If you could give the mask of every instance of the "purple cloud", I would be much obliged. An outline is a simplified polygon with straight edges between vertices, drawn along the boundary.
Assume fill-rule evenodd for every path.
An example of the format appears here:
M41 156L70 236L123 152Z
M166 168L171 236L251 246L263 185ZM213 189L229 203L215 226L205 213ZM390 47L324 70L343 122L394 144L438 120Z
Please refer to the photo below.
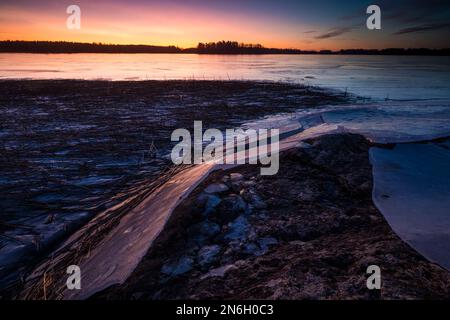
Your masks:
M450 27L450 23L448 22L444 22L446 23L433 23L425 24L418 26L406 28L400 30L392 34L397 35L406 34L410 33L423 32L441 29L445 28Z

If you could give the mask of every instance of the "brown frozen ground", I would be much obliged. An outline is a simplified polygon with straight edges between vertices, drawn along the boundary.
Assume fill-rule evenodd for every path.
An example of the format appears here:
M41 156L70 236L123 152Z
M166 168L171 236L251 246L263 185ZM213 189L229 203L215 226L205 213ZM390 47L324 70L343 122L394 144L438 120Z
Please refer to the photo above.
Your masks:
M368 156L369 143L359 135L342 134L326 136L309 141L310 146L290 150L282 154L279 174L272 176L260 176L258 166L245 165L227 172L216 172L203 183L176 209L167 226L130 278L122 285L109 288L92 298L101 299L362 299L448 299L450 295L450 274L439 266L428 261L398 238L372 202L372 171ZM369 265L378 265L381 269L381 290L368 290L366 286L366 270Z
M192 128L194 120L202 120L205 127L231 128L266 115L331 104L342 103L350 99L343 94L305 86L280 83L233 81L94 81L72 80L0 80L0 223L0 298L7 296L10 286L17 287L19 278L25 278L36 261L56 247L67 236L98 214L126 200L147 185L154 183L172 162L168 157L172 144L169 137L175 128Z

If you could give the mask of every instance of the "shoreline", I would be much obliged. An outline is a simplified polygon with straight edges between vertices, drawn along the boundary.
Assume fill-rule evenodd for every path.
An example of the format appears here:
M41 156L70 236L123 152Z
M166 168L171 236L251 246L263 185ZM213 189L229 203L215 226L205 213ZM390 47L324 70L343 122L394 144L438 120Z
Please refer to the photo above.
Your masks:
M391 148L380 148L374 147L370 149L370 159L373 169L374 181L373 200L377 207L384 215L394 231L404 240L429 260L437 262L443 267L450 271L450 240L446 229L448 212L450 205L450 188L448 184L450 180L450 140L449 137L422 142L415 142L404 144L398 144Z
M425 259L394 233L381 213L375 208L371 196L372 177L368 151L372 145L362 136L346 133L326 135L310 139L299 147L290 148L282 153L284 169L280 176L267 177L258 176L256 166L243 165L236 168L214 171L178 205L152 246L129 277L121 284L112 285L90 297L96 299L309 299L420 299L424 298L447 299L450 293L450 273L438 265ZM303 249L308 250L295 259L300 264L307 260L309 274L313 274L313 280L304 290L291 279L278 279L283 286L270 294L278 286L270 285L276 280L263 277L267 273L289 278L282 263L272 263L271 259L281 260L289 252L288 264ZM365 286L366 272L362 269L364 264L383 264L388 270L382 279L391 285L381 291L369 291ZM263 196L264 192L273 192L286 177L294 184L276 196ZM227 185L227 190L222 193L204 193L206 186L218 183ZM332 286L327 285L330 270L335 270L341 279ZM247 278L252 279L254 290L240 285ZM297 179L294 172L299 171L306 175L306 182ZM428 274L427 279L414 279L414 274ZM293 190L301 193L294 197L288 195ZM289 211L287 221L279 214L287 214L283 210ZM301 216L297 218L295 210L300 210ZM201 288L190 293L188 288ZM264 260L264 271L259 271ZM336 291L336 286L346 288ZM356 268L360 274L352 274ZM252 274L262 274L261 278Z
M290 149L281 154L285 168L280 167L280 174L273 177L258 176L255 166L244 165L237 168L214 172L191 193L177 208L153 246L128 279L122 284L111 287L93 296L94 299L430 299L448 299L450 292L450 273L438 265L427 260L394 233L381 213L376 209L371 198L372 176L368 153L370 145L363 137L351 134L335 134L307 140L308 146ZM379 265L382 271L382 290L368 290L365 285L367 266ZM216 193L204 193L207 186L225 184L228 190Z
M231 100L237 107L242 102L245 106L246 101L251 103L245 109L239 111L245 111L244 117L234 117L234 119L226 119L226 121L222 121L217 125L229 125L229 123L242 123L246 120L253 120L258 113L261 116L265 112L269 115L275 111L280 111L280 97L282 97L281 93L288 92L290 94L286 101L287 105L281 104L287 112L297 110L302 107L307 108L307 107L312 108L326 104L326 101L331 101L336 104L343 103L344 97L332 91L328 92L327 90L310 87L306 87L299 85L284 84L262 81L204 81L200 80L190 81L171 80L163 81L158 81L154 80L137 82L129 81L112 82L104 81L63 80L35 80L29 81L13 80L9 81L1 80L0 84L11 84L13 81L15 85L24 86L26 87L13 89L23 94L28 94L34 98L41 89L47 95L55 95L57 96L61 94L66 98L66 96L62 92L58 92L68 83L75 84L76 86L80 86L88 90L87 96L90 100L93 95L98 95L99 91L101 95L110 94L115 97L111 102L117 103L117 98L114 94L119 94L123 95L125 90L126 103L129 103L128 99L142 99L141 94L153 86L157 88L160 84L165 86L169 85L174 86L178 93L181 91L184 92L192 90L196 99L191 105L196 105L210 96L198 86L205 86L209 89L212 84L220 84L218 87L222 90L225 97L219 99L231 98L227 95L232 95ZM123 217L130 219L127 215L135 206L139 206L149 193L146 187L146 182L141 185L142 188L139 187L135 189L136 193L132 197L132 202L134 203L131 207L126 204L128 200L125 201L125 206L126 210L122 209L119 204L110 208L113 210L107 210L92 220L93 224L88 223L87 226L92 227L90 231L94 231L93 235L93 239L85 238L82 230L78 230L78 234L70 245L74 245L72 249L79 250L76 248L84 247L81 257L86 253L89 258L91 251L91 244L97 245L104 237L117 230L115 227ZM21 298L31 298L42 299L43 297L50 298L50 296L42 296L42 293L39 288L33 293L33 283L26 282L27 289L21 293ZM127 293L123 290L129 283L127 279L124 284L115 291L114 287L109 289L102 293L97 293L98 297L116 296ZM108 223L106 228L102 231L96 230L95 222L108 221L103 219L108 219L111 214L115 217L114 221L111 225ZM256 92L252 89L262 89L258 86L262 86L266 90L272 90L268 93L264 92L264 96L257 98L261 101L256 105L252 104L254 103L255 95L258 97ZM39 272L45 271L46 265L44 261L35 271L37 272L38 278L31 277L31 282L43 280L39 276ZM313 129L309 139L320 141L321 138L316 136L321 135L320 130L315 133ZM339 127L335 125L329 125L327 128L329 134L334 132L340 132ZM49 275L44 273L44 282L51 286L55 284ZM213 119L215 110L213 107L212 111L208 109L211 113L207 114L202 114L202 117L206 116ZM59 289L54 291L53 296L55 298L61 298L61 290ZM160 236L164 238L164 234L167 233L165 225L162 229L162 233L157 233L158 239L160 239ZM58 261L59 257L65 259L65 252L59 252L56 256ZM260 243L254 244L260 249L256 249L253 245L253 251L262 250ZM276 101L276 106L272 105L265 106L265 103ZM360 163L352 163L357 167L365 164L365 160ZM197 95L200 91L207 96L202 96L199 100ZM185 103L186 99L176 99L178 103ZM171 176L163 177L161 183L168 180ZM137 262L139 267L144 260L139 258ZM236 94L241 101L236 104L235 100ZM223 108L223 104L220 103L216 105L219 109ZM91 84L96 82L97 86L86 86L87 84ZM298 90L292 98L292 90ZM352 95L345 95L346 99L351 99ZM81 239L87 240L84 242L76 243ZM294 138L290 143L298 143ZM272 245L266 243L266 249ZM411 257L411 252L407 252L405 253ZM170 226L170 222L172 218L170 218L167 227ZM301 97L300 101L293 101ZM166 98L168 96L164 96L165 90L162 97ZM210 176L205 180L210 181ZM120 283L125 279L123 279L118 281ZM211 109L211 104L207 106ZM323 152L327 152L326 147ZM216 176L214 172L211 176ZM27 93L27 85L28 87L29 92ZM217 100L216 96L212 99ZM302 162L300 166L305 165ZM130 195L124 197L127 199ZM177 208L178 208L179 203L176 204ZM79 104L76 108L80 108ZM378 144L373 144L371 145L375 146ZM264 237L268 239L272 237ZM103 261L103 263L107 263L107 261ZM437 294L433 290L433 294ZM264 109L260 110L261 106ZM190 118L185 121L188 121L192 118ZM238 171L242 169L235 169ZM239 91L236 93L236 89ZM244 90L243 92L238 90ZM230 113L226 113L230 116ZM368 142L364 142L365 145ZM314 166L313 169L317 169ZM327 183L325 181L321 183ZM104 287L100 289L106 289ZM425 266L424 268L429 268Z
M195 119L201 119L211 127L222 128L237 127L246 121L276 113L291 112L303 108L313 108L328 103L337 105L351 98L318 88L282 83L242 81L187 81L179 80L157 81L111 81L57 80L0 80L0 87L4 93L0 102L3 126L0 137L2 150L0 160L5 170L5 179L0 180L1 191L10 198L1 202L3 216L14 221L0 220L3 234L0 244L0 280L5 281L7 286L26 276L31 265L53 251L70 234L99 214L107 212L130 197L140 193L146 185L159 178L160 172L171 163L165 156L170 149L170 133L177 128L191 128ZM148 147L153 144L157 148L153 153Z
M2 40L0 43L0 53L26 53L49 54L100 53L121 54L204 54L227 55L303 55L307 54L314 55L366 55L387 56L391 55L404 56L450 56L450 48L393 48L373 49L353 48L349 49L331 50L326 49L316 50L304 50L296 48L271 48L265 47L260 44L240 44L235 41L224 41L204 43L199 42L197 47L182 48L172 45L126 44L113 44L109 43L101 44L82 42L27 41L23 40Z

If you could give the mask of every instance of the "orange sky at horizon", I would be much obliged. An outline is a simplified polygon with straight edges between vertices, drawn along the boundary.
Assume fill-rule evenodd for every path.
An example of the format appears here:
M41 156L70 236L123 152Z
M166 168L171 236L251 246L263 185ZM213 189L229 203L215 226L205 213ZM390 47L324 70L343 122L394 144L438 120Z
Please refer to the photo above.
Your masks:
M267 7L263 10L258 7L245 10L221 8L216 8L212 5L188 5L189 1L195 4L195 0L165 2L133 0L128 3L98 1L94 3L80 0L81 14L81 30L68 30L66 24L68 2L48 0L41 5L27 0L17 0L0 4L0 40L30 40L53 41L96 42L122 44L173 45L183 48L195 47L200 42L210 42L224 40L229 40L247 43L259 43L266 47L287 48L294 48L306 50L318 50L327 49L334 50L354 48L377 49L389 47L408 47L421 46L434 47L435 42L433 35L421 38L419 44L414 35L391 36L392 32L385 29L381 32L368 31L365 25L365 15L364 6L358 9L357 21L347 21L334 13L331 7L327 15L319 12L318 16L314 16L302 8L303 16L288 15L289 8L285 5L278 11ZM323 37L318 36L342 29L348 29L337 36Z
M195 47L200 42L208 42L224 40L232 40L247 43L260 43L267 47L317 49L317 45L312 45L306 37L302 39L297 34L293 37L289 27L284 26L275 28L264 21L240 21L238 16L222 16L209 12L196 13L184 8L168 14L159 10L148 12L143 12L116 10L120 14L114 15L114 11L101 14L88 10L82 10L81 30L70 30L66 28L66 20L69 14L49 15L45 13L37 15L33 13L12 10L7 13L3 11L0 15L1 27L0 40L30 40L53 41L97 42L107 43L122 44L173 45L184 48ZM17 17L13 20L6 17ZM16 23L21 20L25 23ZM305 26L305 30L309 28Z
M195 47L200 42L210 42L224 40L229 40L247 43L259 43L266 47L287 48L296 48L306 50L313 50L351 48L358 47L352 39L337 41L332 40L312 41L305 32L318 26L283 21L283 17L261 15L255 14L249 20L246 14L221 12L196 7L191 9L185 6L158 6L150 10L146 7L126 7L116 4L110 4L106 10L100 11L93 6L86 4L81 7L81 30L70 30L66 28L66 20L68 16L65 5L56 6L52 9L27 11L11 7L3 8L0 12L0 21L1 25L0 40L25 40L95 42L124 44L173 45L183 48Z

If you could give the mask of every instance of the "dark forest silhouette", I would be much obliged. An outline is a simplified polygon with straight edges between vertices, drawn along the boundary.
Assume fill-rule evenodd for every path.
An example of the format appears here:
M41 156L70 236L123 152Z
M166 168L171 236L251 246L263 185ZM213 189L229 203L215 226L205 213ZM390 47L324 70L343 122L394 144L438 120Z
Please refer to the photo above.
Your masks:
M54 42L52 41L0 41L0 52L12 52L35 53L178 53L182 52L182 49L172 46L133 45L120 45L114 44L92 43L67 42L63 41Z
M196 52L194 53L205 54L296 54L305 53L308 51L304 51L296 49L288 49L266 48L259 44L250 44L240 43L233 41L218 41L220 42L199 43L196 49L190 49Z
M349 49L336 51L326 50L317 51L294 49L267 48L259 44L249 44L239 43L235 41L224 41L204 43L199 43L197 47L184 49L174 46L131 45L126 45L95 43L87 43L56 41L0 41L0 52L19 53L186 53L209 54L339 54L362 55L417 55L450 56L450 49L404 48L389 48L380 50L374 49Z

